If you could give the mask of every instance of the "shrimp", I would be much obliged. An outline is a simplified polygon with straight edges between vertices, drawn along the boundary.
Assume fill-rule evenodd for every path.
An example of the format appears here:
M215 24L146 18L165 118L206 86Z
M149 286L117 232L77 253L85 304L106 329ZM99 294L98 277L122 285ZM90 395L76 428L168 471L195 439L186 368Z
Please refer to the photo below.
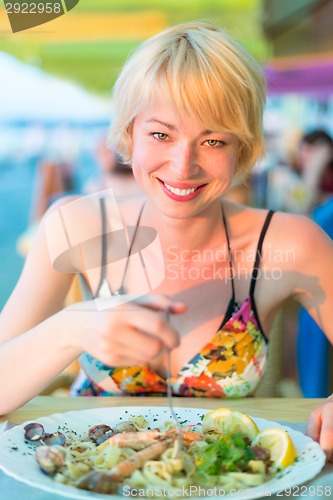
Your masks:
M120 482L125 478L130 476L135 470L139 469L143 466L146 461L155 459L161 456L175 438L176 436L172 438L164 439L154 443L138 452L130 458L120 462L116 466L112 467L109 473L113 480Z
M192 431L188 431L186 432L181 432L182 438L182 443L187 446L189 446L195 441L204 440L205 438L205 436L201 433L196 432Z
M113 467L107 473L98 471L91 471L80 478L76 484L78 488L101 493L115 493L123 479L130 476L134 471L142 467L147 460L151 460L160 457L164 452L172 441L174 439L170 438L154 443L138 452L129 459L123 460Z
M99 451L103 450L107 445L122 447L128 447L134 450L141 450L156 442L157 439L164 435L164 433L162 433L157 430L148 430L150 431L133 432L129 432L119 433L114 435L107 440L98 447Z
M165 435L165 436L169 436L174 434L178 434L180 432L182 444L186 446L190 446L192 442L202 440L206 439L205 438L205 437L202 433L193 431L191 430L187 431L185 427L180 429L172 429L168 431Z

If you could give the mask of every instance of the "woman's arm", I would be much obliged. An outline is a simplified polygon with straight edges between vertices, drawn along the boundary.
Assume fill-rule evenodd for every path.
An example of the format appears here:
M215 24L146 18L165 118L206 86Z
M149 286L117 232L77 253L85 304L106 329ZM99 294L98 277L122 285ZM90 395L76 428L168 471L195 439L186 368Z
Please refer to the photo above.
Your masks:
M309 218L301 216L296 216L296 224L290 226L293 241L295 245L295 284L292 296L297 301L304 307L324 332L332 345L333 343L333 323L332 319L333 301L333 242L321 228Z
M18 283L0 317L0 414L8 413L31 399L82 352L88 352L97 359L110 366L130 366L144 364L166 348L170 349L178 345L179 340L177 332L167 323L159 312L168 307L172 313L182 313L186 310L185 305L160 296L146 296L134 301L129 296L126 304L116 306L117 298L108 302L108 308L98 309L93 300L72 305L62 310L63 303L72 280L72 275L60 272L54 269L50 258L45 225L51 221L44 217ZM87 226L87 217L73 219L81 221Z
M80 351L76 345L75 349L70 343L69 332L64 323L61 311L67 293L72 281L73 275L58 272L53 268L49 255L45 233L45 218L40 225L25 263L23 271L19 280L0 316L0 413L4 413L22 404L36 394L77 357Z
M293 236L297 241L295 254L298 258L295 264L299 278L297 286L293 296L309 313L324 332L333 345L333 249L333 242L320 227L308 218L299 217ZM324 404L311 413L308 423L307 434L320 444L327 456L328 460L333 459L333 395L328 397Z

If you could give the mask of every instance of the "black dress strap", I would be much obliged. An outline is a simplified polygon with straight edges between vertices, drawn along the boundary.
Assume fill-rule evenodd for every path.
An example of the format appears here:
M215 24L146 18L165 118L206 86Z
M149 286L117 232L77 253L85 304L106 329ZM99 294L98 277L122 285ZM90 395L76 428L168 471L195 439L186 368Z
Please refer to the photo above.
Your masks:
M101 267L101 271L99 283L97 289L96 296L98 296L101 287L103 283L106 278L107 266L107 218L105 202L105 198L101 198L100 201L101 218L102 230L102 246ZM125 293L124 286L124 282L126 277L129 261L137 233L143 211L145 204L145 200L140 210L136 223L135 229L130 244L128 252L125 266L120 287L116 291L111 294L113 295L120 295Z
M264 224L261 231L256 252L256 256L254 266L252 271L250 289L249 294L251 299L253 299L255 287L257 281L261 263L262 251L263 242L268 228L273 215L275 211L269 210L266 217Z

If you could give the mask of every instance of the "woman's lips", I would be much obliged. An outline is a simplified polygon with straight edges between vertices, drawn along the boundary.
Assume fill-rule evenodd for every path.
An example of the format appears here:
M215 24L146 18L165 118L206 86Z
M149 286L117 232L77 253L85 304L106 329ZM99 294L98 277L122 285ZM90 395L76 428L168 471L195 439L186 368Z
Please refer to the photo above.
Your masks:
M164 182L160 179L158 179L161 185L163 190L168 197L176 201L188 201L193 199L198 196L207 184L202 184L198 186L194 187L184 183L177 186L172 186Z

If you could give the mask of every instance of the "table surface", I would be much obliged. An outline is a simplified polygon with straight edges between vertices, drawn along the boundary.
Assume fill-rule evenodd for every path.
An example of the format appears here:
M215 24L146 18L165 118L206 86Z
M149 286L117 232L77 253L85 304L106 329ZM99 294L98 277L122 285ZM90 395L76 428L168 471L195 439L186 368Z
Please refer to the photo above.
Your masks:
M320 399L309 399L297 398L293 399L285 398L246 398L223 401L220 399L198 398L180 398L174 397L174 406L182 407L212 409L218 408L224 406L232 409L236 409L253 416L275 421L302 422L306 422L310 412L319 405L324 400ZM33 399L28 403L16 411L4 416L0 417L0 422L7 420L17 424L43 416L75 410L81 410L93 408L99 408L125 406L167 406L167 398L153 397L78 397L70 398L64 397L40 396Z
M296 423L304 425L308 418L310 412L324 400L316 399L262 398L249 398L224 401L220 399L194 398L174 398L174 407L214 409L222 406L239 410L252 416L285 423L291 423L291 428ZM0 417L0 422L8 421L17 425L26 421L33 421L43 416L47 416L56 413L62 413L74 410L82 410L94 408L102 408L132 406L152 407L157 406L162 407L167 405L167 398L141 397L121 397L63 398L47 396L38 396L16 411ZM21 500L24 496L26 500L60 500L59 495L43 492L12 479L0 472L0 491L6 495L2 498L9 498L13 500ZM326 486L331 489L333 495L333 464L327 464L322 472L313 480L303 485L302 497L314 499L319 498L323 499L331 497L322 493ZM294 495L287 494L283 495L273 496L269 498L289 498ZM296 496L300 496L300 491L295 491ZM310 491L309 486L315 487Z

